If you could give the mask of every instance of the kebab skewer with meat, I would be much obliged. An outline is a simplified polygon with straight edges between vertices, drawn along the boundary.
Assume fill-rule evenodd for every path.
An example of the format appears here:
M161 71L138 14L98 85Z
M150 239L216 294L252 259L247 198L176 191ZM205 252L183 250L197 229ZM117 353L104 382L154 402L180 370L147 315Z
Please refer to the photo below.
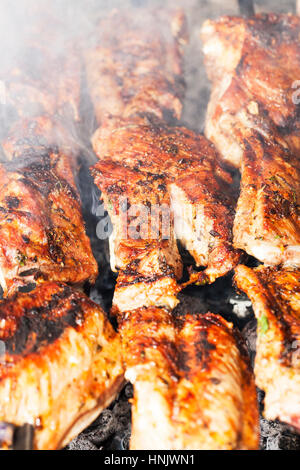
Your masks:
M204 138L184 128L170 126L162 121L163 113L159 108L161 87L156 90L156 105L149 106L147 90L148 83L143 75L139 76L138 90L144 90L143 100L123 101L116 80L111 80L111 69L128 80L135 76L135 67L129 66L120 46L127 39L122 29L123 37L110 41L102 39L102 56L98 53L101 69L98 76L95 75L95 52L88 55L88 78L100 127L93 137L93 147L100 160L92 170L114 227L114 233L111 241L111 267L120 269L114 299L114 309L118 315L127 378L134 384L132 449L148 448L163 449L218 448L225 449L258 447L256 391L245 353L238 349L238 342L229 325L220 317L211 315L192 317L176 322L167 307L172 308L178 287L174 281L172 292L169 281L180 277L181 264L174 240L174 232L191 252L199 265L208 265L207 270L194 279L211 282L218 276L226 273L238 262L240 254L231 247L231 227L233 220L233 205L228 188L231 182L230 176L221 166L213 146ZM158 230L158 238L144 237L132 238L128 232L129 224L122 226L123 212L137 204L146 208L167 205L178 220L180 215L190 232L183 235L181 223L169 223L171 234L167 240L163 239L164 222L159 219L155 226ZM97 98L109 89L116 100L107 102ZM109 74L109 88L102 89L100 72L106 79ZM147 219L143 229L149 234L153 228ZM206 394L208 398L205 404L200 398ZM142 31L136 40L137 44L143 37ZM143 46L147 52L149 40ZM223 411L228 405L229 413Z

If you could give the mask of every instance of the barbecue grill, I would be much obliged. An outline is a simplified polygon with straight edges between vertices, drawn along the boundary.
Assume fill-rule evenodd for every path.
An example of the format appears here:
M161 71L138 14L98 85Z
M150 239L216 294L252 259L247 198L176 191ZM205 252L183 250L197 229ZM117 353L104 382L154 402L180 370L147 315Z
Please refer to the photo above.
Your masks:
M183 2L178 0L167 2L173 5L183 6L187 15L189 24L190 41L185 51L185 72L186 92L181 123L196 131L203 132L204 121L210 90L204 67L199 36L201 25L205 19L218 17L225 14L251 15L260 11L289 12L295 13L300 10L295 0L286 0L280 3L269 0L261 0L254 2L250 0L187 0ZM80 154L81 165L78 178L87 233L90 239L94 255L100 267L100 273L94 286L88 289L87 293L92 300L101 305L106 312L110 310L117 275L111 271L107 240L102 240L97 237L97 226L105 216L99 210L99 191L94 184L88 168L96 159L90 147L87 136L91 135L95 128L95 120L87 99L82 102L82 111L84 118L84 125L73 138L79 139L81 147ZM256 324L250 302L245 295L237 293L232 284L232 275L227 275L209 286L189 286L179 295L180 304L175 310L175 315L182 315L186 312L192 313L209 311L220 314L227 320L231 322L241 330L253 361L255 354ZM127 384L118 397L94 422L77 437L66 446L67 450L127 450L129 445L131 412L130 407L130 399L133 393L131 385ZM66 23L66 34L71 36L81 29L88 32L103 12L115 7L125 8L130 5L137 9L142 7L146 4L159 7L157 0L133 0L104 2L93 0L78 0L71 2L54 2L57 11L64 15ZM270 422L261 417L261 449L300 449L300 436L288 426L279 422ZM0 423L0 441L5 442L9 440L14 449L31 449L34 431L32 426L26 425L21 428L17 428L5 423ZM181 252L186 265L192 263L186 252ZM263 405L263 391L257 390L261 409ZM249 258L248 265L256 266L258 261ZM234 176L237 187L240 181L237 172ZM112 316L111 321L116 322Z

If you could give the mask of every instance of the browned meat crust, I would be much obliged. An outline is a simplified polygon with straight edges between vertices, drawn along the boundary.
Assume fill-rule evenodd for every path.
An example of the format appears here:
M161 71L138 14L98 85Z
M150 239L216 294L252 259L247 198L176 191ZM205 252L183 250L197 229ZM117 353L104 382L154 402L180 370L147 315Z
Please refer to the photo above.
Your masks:
M154 308L140 309L123 314L120 323L120 327L127 378L134 384L133 419L131 449L256 449L258 445L258 414L254 382L249 361L240 337L227 322L218 315L209 314L183 317L175 320L169 310Z
M225 17L217 21L207 21L202 29L208 74L213 82L213 91L207 114L206 135L213 140L225 160L242 169L241 192L234 227L234 245L270 265L282 264L290 266L300 267L300 214L299 210L300 184L300 170L298 154L300 146L299 133L298 107L292 95L295 91L294 82L298 80L300 69L300 52L298 41L300 30L300 18L289 15L269 15L256 15L249 19Z
M282 265L300 267L300 160L292 155L288 149L272 139L263 139L257 131L252 131L252 136L244 138L243 151L241 191L237 206L236 215L234 223L234 243L236 247L243 249L268 265Z
M75 176L78 169L76 161L78 146L69 130L79 117L81 66L77 54L72 54L68 43L62 56L55 51L54 43L49 49L47 32L35 32L24 46L19 57L15 57L15 66L8 71L5 76L7 106L11 115L2 146L6 158L0 168L0 282L5 296L10 295L14 290L30 281L38 282L44 280L60 281L78 285L88 281L93 282L96 278L98 270L85 229L81 209L80 197L75 182Z
M9 130L9 134L2 142L2 149L7 160L14 160L18 158L22 161L23 165L37 161L46 153L57 148L68 156L69 164L75 168L79 145L78 141L76 142L75 137L68 131L66 127L62 126L60 121L56 122L48 114L29 118L22 118L13 123Z
M6 70L2 77L5 84L5 103L9 110L9 118L22 119L39 117L46 114L55 118L55 122L67 122L70 127L72 121L79 121L80 90L81 78L81 65L79 57L70 43L65 43L63 48L55 45L55 39L47 37L45 31L33 34L18 52L18 54L14 59L14 65L10 70ZM50 47L47 41L51 41ZM63 50L63 54L59 52Z
M182 61L181 46L186 40L185 19L181 11L170 13L161 9L157 11L140 9L133 12L121 12L116 10L100 22L97 44L91 47L86 54L86 63L87 79L97 119L99 125L108 117L122 117L127 118L140 112L150 112L160 117L180 117L182 105L181 100L183 92L182 73Z
M243 120L240 114L246 104L249 110L249 116L260 114L265 122L272 122L289 143L291 150L295 152L300 148L299 131L298 106L293 97L295 90L295 82L299 80L300 70L300 50L299 46L300 20L299 16L269 14L260 14L250 18L230 17L223 17L215 21L209 20L204 23L202 31L202 37L204 44L204 51L208 75L213 82L214 91L209 109L206 129L208 138L212 139L223 154L224 158L234 164L239 164L240 158L233 152L226 152L226 145L232 138L236 140L234 131L236 127L248 126L247 122Z
M120 345L119 340L99 306L95 304L82 294L66 285L50 282L44 283L28 294L20 293L0 304L0 340L5 344L5 351L0 360L0 420L19 425L29 423L35 426L34 445L35 449L55 449L63 446L85 427L113 400L123 383L123 370L120 358Z
M38 160L24 167L24 162L21 158L19 168L16 162L0 165L0 256L1 276L0 283L5 296L10 294L20 286L24 285L31 281L38 282L46 279L66 282L74 284L81 284L86 281L95 281L97 274L97 265L92 253L89 239L86 234L81 211L79 194L75 185L73 171L69 160L63 153L54 152L39 154Z
M192 281L201 282L212 282L218 277L225 274L238 263L240 254L232 248L233 201L230 197L229 185L231 181L230 175L220 166L216 152L206 139L184 128L167 126L152 116L135 117L128 121L120 120L110 121L96 132L93 139L93 146L100 161L92 168L96 184L100 188L114 227L111 250L113 268L122 269L116 291L118 303L119 287L128 286L134 282L140 283L142 275L147 277L144 295L150 298L146 291L154 281L162 276L174 279L181 277L181 265L173 232L173 216L175 220L175 234L194 257L198 266L208 266L206 271L192 276ZM138 204L146 209L149 217L143 225L143 232L138 240L130 235L130 224L138 214L131 214L132 219L127 220L128 216L126 209ZM157 222L150 222L155 207L166 208L170 215L165 227ZM117 305L121 310L150 304L140 304L128 307ZM159 228L156 239L152 236L154 224ZM161 299L156 305L175 306ZM169 239L163 240L164 229L168 229ZM120 206L120 199L125 205L125 209ZM178 289L173 283L175 295Z
M265 393L264 403L265 407L264 411L266 418L271 420L278 419L300 429L300 368L299 357L300 323L300 271L296 269L287 269L269 268L261 266L255 269L240 265L236 269L235 279L237 286L247 294L252 302L254 312L258 322L258 332L256 349L255 368L256 383Z

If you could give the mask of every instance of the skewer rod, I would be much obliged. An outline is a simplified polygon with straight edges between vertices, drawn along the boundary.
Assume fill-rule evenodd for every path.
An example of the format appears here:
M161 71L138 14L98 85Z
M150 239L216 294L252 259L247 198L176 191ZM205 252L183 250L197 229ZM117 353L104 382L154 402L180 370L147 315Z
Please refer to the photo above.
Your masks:
M255 13L254 7L253 0L238 0L240 14L246 16L253 16Z

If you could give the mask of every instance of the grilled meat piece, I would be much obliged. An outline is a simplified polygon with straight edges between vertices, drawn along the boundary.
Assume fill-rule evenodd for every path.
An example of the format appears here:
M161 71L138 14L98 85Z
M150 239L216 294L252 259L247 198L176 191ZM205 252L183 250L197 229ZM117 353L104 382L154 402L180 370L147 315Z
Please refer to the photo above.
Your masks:
M175 342L175 330L171 312L165 309L154 307L143 308L124 313L120 319L120 332L122 340L123 359L125 364L126 377L134 386L134 394L132 412L132 428L130 449L174 449L175 430L172 415L173 401L176 393L177 375L177 358Z
M254 382L249 361L240 337L222 317L212 314L189 316L174 319L168 310L153 307L139 309L122 315L120 327L126 376L134 385L134 394L132 414L132 426L131 449L256 449L258 445L258 414Z
M19 425L29 423L35 426L34 449L56 449L62 447L96 418L96 417L115 397L123 383L123 370L120 358L120 342L101 308L79 292L66 285L53 282L45 282L30 293L19 293L9 300L3 301L0 305L0 338L2 342L0 368L0 420Z
M247 294L251 301L258 324L258 331L256 347L255 370L256 383L265 392L264 405L264 413L266 418L271 420L278 419L300 430L300 368L299 357L300 323L300 269L286 269L272 268L260 266L254 270L241 265L236 268L235 279L237 286Z
M79 143L75 136L72 135L67 128L61 125L61 122L56 122L53 118L45 114L32 118L22 118L16 121L9 129L9 133L2 142L2 148L4 155L4 162L7 160L21 159L24 166L29 163L40 160L44 154L58 148L60 151L68 156L71 165L75 168L79 147Z
M101 160L94 167L95 182L101 190L105 205L110 215L114 229L110 241L111 265L113 270L121 269L114 295L114 303L121 311L151 305L163 305L173 308L177 303L176 295L179 289L176 280L182 276L182 267L173 228L172 217L169 210L170 202L163 174L159 173L156 165L152 164L152 154L148 155L148 162L142 163L145 158L144 151L151 151L142 142L142 127L134 126L122 121L108 131L108 127L101 127L97 132L94 139L94 147Z
M238 263L240 254L232 248L232 228L234 213L229 189L231 177L219 164L217 155L211 144L204 138L184 128L167 126L152 116L146 115L126 120L111 120L96 132L93 139L93 147L100 161L92 168L96 184L101 190L105 205L110 215L114 229L111 239L111 250L112 268L122 269L115 294L119 309L123 310L123 300L119 299L119 283L127 286L121 293L139 300L137 305L130 308L151 304L149 292L154 282L160 281L162 276L181 278L181 265L174 236L173 219L176 235L193 256L198 266L208 266L204 272L194 274L191 280L199 282L213 282L216 278L225 274ZM147 280L141 295L148 297L140 302L140 277L146 275ZM137 225L136 216L141 224L139 233L130 231ZM154 301L153 305L163 305L173 307L170 302ZM156 217L158 208L162 213L161 219ZM124 308L128 299L124 299ZM169 289L168 294L174 295Z
M205 22L202 31L202 35L206 65L208 74L213 83L213 91L208 110L206 126L206 136L214 142L222 154L224 159L236 166L240 165L243 153L240 140L236 135L236 129L252 126L251 122L258 115L262 116L261 133L263 134L264 126L271 122L276 126L277 132L284 137L293 153L298 153L300 149L300 129L298 115L298 95L300 68L300 50L299 46L300 20L299 16L285 15L277 15L272 14L260 14L250 18L224 17L214 21L210 20ZM244 108L248 108L248 115L246 120L244 113Z
M62 153L40 154L39 160L24 167L21 159L0 166L0 283L6 297L19 287L25 285L29 282L38 282L46 279L71 283L79 285L87 281L93 282L97 275L97 265L91 250L90 242L85 232L84 224L81 212L79 195L74 182L73 170L69 158Z
M179 360L179 376L173 418L179 427L179 447L185 449L258 449L258 410L255 386L247 351L239 333L233 329L233 325L227 322L219 315L208 313L204 315L188 316L181 320L177 328L177 348Z
M24 157L22 149L24 148L28 151L32 146L32 153L37 154L41 146L50 148L56 146L72 155L76 155L78 151L79 141L77 122L79 117L80 94L82 65L78 53L74 52L72 44L67 41L61 46L62 36L61 30L54 38L52 29L49 36L49 28L44 26L42 30L32 31L28 38L24 39L24 44L19 49L11 64L6 67L0 76L5 99L1 106L1 114L0 118L1 130L0 136L6 157L11 158L20 156ZM59 53L63 49L63 54Z
M69 123L79 120L80 87L81 79L81 64L78 56L70 44L64 44L64 54L54 52L63 49L56 48L51 37L51 47L40 33L30 38L14 59L14 64L2 77L5 87L5 103L10 109L10 117L21 118L32 118L46 114L55 117L56 121L64 121Z
M150 112L155 114L159 117L172 117L179 118L182 106L181 101L183 92L181 46L186 41L185 20L184 16L180 10L172 13L162 10L135 10L134 13L115 10L99 24L99 33L97 44L90 47L85 57L87 80L95 111L96 118L99 125L108 117L122 117L127 118L140 112Z
M213 140L225 160L242 169L241 190L234 225L234 246L245 251L268 265L300 266L300 252L299 248L300 236L300 167L298 155L300 146L297 111L297 106L292 96L295 91L292 85L299 75L300 67L300 50L296 39L300 33L300 21L297 16L272 15L258 15L250 19L236 18L223 18L215 22L211 21L206 22L202 30L208 73L213 82L213 91L207 114L206 135Z
M180 289L176 281L180 276L182 268L175 240L170 241L144 240L140 241L135 239L134 242L130 240L120 244L120 250L126 249L130 260L125 269L121 269L118 276L113 299L113 309L121 311L125 311L129 308L138 308L141 306L150 306L155 305L173 308L177 305L178 301L176 296Z
M261 261L269 265L279 265L300 267L300 160L291 153L288 148L271 138L265 139L257 131L251 130L251 136L244 137L243 152L241 190L238 202L234 224L234 245L252 255Z

